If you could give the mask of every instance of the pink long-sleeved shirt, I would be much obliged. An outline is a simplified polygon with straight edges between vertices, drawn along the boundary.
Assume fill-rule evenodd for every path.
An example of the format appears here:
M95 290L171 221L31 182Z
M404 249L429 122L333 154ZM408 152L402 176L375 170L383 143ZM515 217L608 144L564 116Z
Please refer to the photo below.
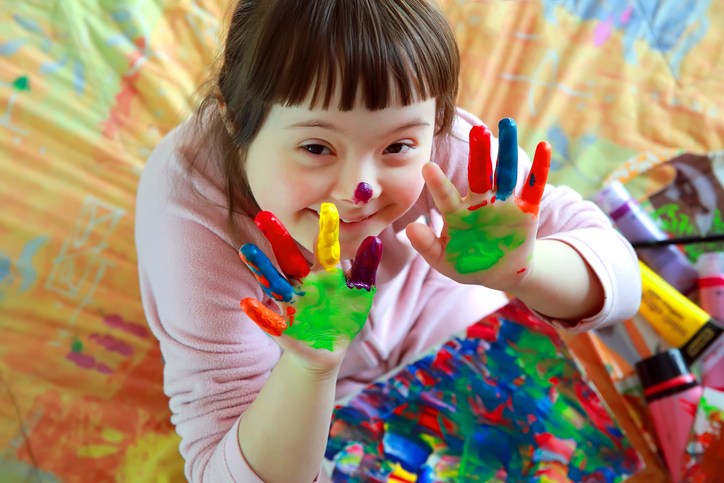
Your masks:
M235 215L242 234L232 234L227 219L225 181L212 161L217 151L208 148L207 159L190 172L185 171L178 150L188 123L173 130L152 153L139 183L136 214L136 241L141 292L148 324L160 343L164 359L165 393L169 396L173 422L182 439L180 450L185 460L185 474L190 481L234 482L261 482L243 458L237 438L239 417L256 397L280 356L280 347L239 309L239 299L252 296L274 307L236 254L241 242L252 242L270 254L270 247L248 215ZM458 284L432 270L407 241L404 230L411 221L424 221L439 233L444 223L426 189L409 212L380 234L385 249L377 277L377 293L367 323L352 344L341 367L336 396L343 397L362 387L505 304L505 294L482 287ZM555 239L569 244L581 254L599 278L605 291L605 303L599 314L580 322L574 330L584 330L628 318L636 312L640 301L640 281L635 254L629 244L612 228L606 216L594 205L569 188L547 186L541 205L538 238ZM463 194L467 192L468 133L472 125L482 123L473 116L459 109L451 137L437 139L432 157ZM521 150L517 193L530 167L529 159Z

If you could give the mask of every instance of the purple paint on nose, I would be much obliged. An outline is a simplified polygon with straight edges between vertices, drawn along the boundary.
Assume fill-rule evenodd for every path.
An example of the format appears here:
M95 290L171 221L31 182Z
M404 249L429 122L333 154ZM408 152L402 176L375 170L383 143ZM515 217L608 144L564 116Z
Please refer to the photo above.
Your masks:
M360 182L357 187L354 193L354 200L355 204L368 202L371 197L373 193L373 189L368 183L364 182Z

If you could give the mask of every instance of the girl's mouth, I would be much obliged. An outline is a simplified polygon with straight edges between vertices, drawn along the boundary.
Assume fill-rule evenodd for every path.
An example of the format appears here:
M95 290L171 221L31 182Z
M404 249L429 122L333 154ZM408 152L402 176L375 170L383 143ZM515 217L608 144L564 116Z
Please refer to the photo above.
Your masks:
M359 215L352 217L340 217L341 224L349 225L353 225L364 221L374 216L374 213L367 215ZM316 210L308 208L308 210L315 214L318 218L320 213Z

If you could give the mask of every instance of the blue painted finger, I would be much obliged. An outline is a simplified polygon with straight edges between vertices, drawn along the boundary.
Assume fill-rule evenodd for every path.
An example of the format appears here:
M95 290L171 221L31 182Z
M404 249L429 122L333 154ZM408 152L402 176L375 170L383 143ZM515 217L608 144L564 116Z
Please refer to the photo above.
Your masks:
M242 246L239 251L240 258L252 272L266 294L278 301L282 301L286 302L290 301L295 293L293 286L280 274L269 259L256 245L247 243Z
M510 118L504 118L498 123L499 137L499 145L495 175L496 183L496 197L500 200L506 200L512 193L517 182L518 162L517 126L514 120Z

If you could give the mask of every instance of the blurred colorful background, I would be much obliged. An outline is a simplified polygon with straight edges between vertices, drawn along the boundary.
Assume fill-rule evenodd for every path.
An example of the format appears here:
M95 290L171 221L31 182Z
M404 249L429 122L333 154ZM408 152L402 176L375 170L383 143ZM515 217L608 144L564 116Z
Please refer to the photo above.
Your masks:
M162 137L192 111L196 86L205 79L218 47L229 2L206 0L26 0L0 3L0 393L0 481L84 482L91 481L178 481L183 479L178 443L162 387L162 360L155 340L146 327L138 288L133 233L135 187L148 155ZM724 148L724 2L713 0L443 0L443 4L458 36L463 59L463 76L459 104L493 126L501 117L514 117L520 128L520 142L530 153L541 138L551 141L554 153L551 182L569 184L588 198L612 179L623 180L642 198L671 181L662 175L650 175L652 167L683 152L704 154Z

